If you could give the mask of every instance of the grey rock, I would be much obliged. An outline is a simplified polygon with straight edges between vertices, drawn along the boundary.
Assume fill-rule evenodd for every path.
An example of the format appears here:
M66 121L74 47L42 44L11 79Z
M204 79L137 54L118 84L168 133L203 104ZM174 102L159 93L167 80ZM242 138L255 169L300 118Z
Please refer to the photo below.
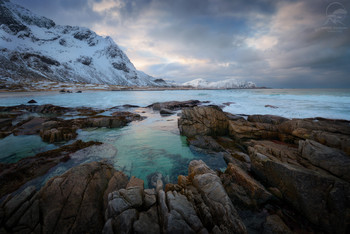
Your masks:
M174 210L179 214L181 215L181 216L191 228L192 229L196 232L200 231L203 227L201 220L198 217L192 205L187 199L184 195L180 194L175 191L173 192L169 191L166 193L167 197L167 202L168 206L171 211Z
M252 163L252 170L263 182L279 189L282 194L284 200L291 205L308 219L312 223L321 227L326 231L332 233L345 233L350 220L350 191L349 183L321 171L320 172L302 167L302 166L284 163L267 153L262 154L259 147L250 147L249 150Z
M160 114L163 115L171 115L175 114L175 112L171 110L165 108L161 108L163 109L160 109Z
M245 233L247 232L245 227L236 210L233 205L224 188L219 177L210 169L206 165L203 161L192 161L189 166L189 174L190 178L193 178L193 184L200 193L205 203L209 209L214 222L218 224L223 232L230 232Z
M156 197L156 193L155 189L145 189L144 192L144 206L147 208L149 208L155 204L157 200Z
M195 231L191 229L191 227L184 221L182 217L177 211L173 210L171 210L171 212L167 215L166 232L167 233L172 234L183 233L190 234L195 233Z
M124 211L130 208L131 206L118 194L117 196L111 199L108 203L108 207L106 213L106 218L110 218L114 217L118 215Z
M302 157L306 159L311 162L314 166L320 167L328 171L334 175L349 182L350 182L350 157L342 151L332 148L326 146L314 141L310 140L304 141L299 141L299 151Z
M126 189L120 189L119 191L120 195L123 199L131 205L129 206L136 208L142 206L143 202L143 189L139 187L130 187Z
M136 209L130 209L123 212L112 220L112 226L114 234L126 234L133 233L133 225L135 221L136 220L137 220L138 213Z
M102 231L103 234L114 234L112 222L113 219L111 218L107 220Z
M158 217L157 207L155 206L154 206L145 212L141 212L139 216L139 219L135 221L133 225L134 231L134 233L138 233L143 234L141 233L147 234L156 233L160 233L160 229Z
M278 215L271 215L267 217L264 226L263 234L291 234L293 233L289 228Z

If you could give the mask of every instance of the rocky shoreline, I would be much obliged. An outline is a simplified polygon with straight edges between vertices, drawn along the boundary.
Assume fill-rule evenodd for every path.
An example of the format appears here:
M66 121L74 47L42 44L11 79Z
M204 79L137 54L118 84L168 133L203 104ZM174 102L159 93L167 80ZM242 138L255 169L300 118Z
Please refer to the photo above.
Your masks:
M203 152L214 157L223 157L228 164L225 171L213 171L203 161L193 160L188 166L188 175L179 175L177 184L165 184L159 179L155 188L144 189L144 181L134 177L129 178L122 172L117 171L107 162L92 162L76 166L62 174L52 178L41 188L30 186L20 189L25 183L44 174L52 167L63 161L68 161L72 153L102 143L76 141L71 144L8 164L0 163L0 233L349 233L350 227L350 121L317 118L311 119L290 119L268 115L239 116L223 112L220 108L194 100L183 102L155 103L147 107L166 115L172 115L181 110L178 125L181 135L187 136L187 141L192 150ZM76 139L78 129L90 127L122 127L133 121L142 120L142 116L128 111L134 106L113 107L108 110L98 110L89 108L67 108L50 105L23 105L11 107L0 107L0 138L10 135L39 135L43 141L54 143ZM109 110L110 116L101 115Z

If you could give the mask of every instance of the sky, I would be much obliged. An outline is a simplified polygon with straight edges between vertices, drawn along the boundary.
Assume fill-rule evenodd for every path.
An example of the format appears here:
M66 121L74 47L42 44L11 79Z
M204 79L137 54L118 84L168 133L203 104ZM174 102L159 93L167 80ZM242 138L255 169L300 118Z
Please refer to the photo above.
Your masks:
M38 14L54 20L56 24L88 27L100 35L112 37L128 56L137 69L141 70L152 76L175 81L179 83L201 78L211 81L216 81L234 78L243 81L253 81L259 86L278 88L350 88L350 1L310 0L168 0L52 0L11 0Z

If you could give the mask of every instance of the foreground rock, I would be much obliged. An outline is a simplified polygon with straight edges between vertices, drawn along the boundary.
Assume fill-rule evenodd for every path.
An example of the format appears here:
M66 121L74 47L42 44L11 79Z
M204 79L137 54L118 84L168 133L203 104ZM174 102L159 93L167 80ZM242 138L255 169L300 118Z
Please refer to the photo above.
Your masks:
M37 193L33 187L29 187L21 193L13 197L7 199L1 206L2 215L1 224L5 232L14 233L100 233L104 224L104 217L103 210L105 209L104 200L104 194L117 189L124 188L127 183L127 177L123 174L118 172L110 165L99 162L92 162L92 163L81 165L71 169L62 175L49 180L43 188Z
M102 143L92 141L88 142L83 142L79 140L72 144L64 146L58 149L52 150L46 152L40 153L32 157L24 158L17 162L18 163L2 164L0 162L0 198L7 194L17 190L20 186L33 179L43 175L51 168L57 165L58 163L67 161L70 157L70 154L77 151L90 146L95 145L101 144Z
M349 183L341 180L327 173L308 169L303 167L282 162L271 154L267 153L262 154L258 146L249 148L252 164L252 169L262 181L279 190L285 200L304 215L309 221L330 233L345 233L350 220L349 219L350 209L344 207L350 207L350 188Z
M222 112L219 108L207 106L190 108L184 110L178 122L181 134L189 137L188 142L206 152L220 152L229 164L225 172L220 175L224 187L232 202L244 218L242 218L250 232L260 232L261 228L256 227L263 225L266 233L281 232L315 230L319 232L318 228L327 233L348 233L350 225L350 176L349 172L350 152L350 122L343 120L332 120L319 118L311 119L287 119L282 117L269 115L250 115L247 119ZM253 224L246 215L247 211L251 217L265 217L266 223L255 220ZM262 208L268 211L267 216L259 213ZM302 221L298 216L307 218ZM296 215L283 215L288 213Z
M103 231L105 233L205 233L213 232L214 233L246 233L245 227L227 194L217 174L206 166L205 162L200 161L192 161L189 166L189 177L181 176L177 185L169 184L168 183L164 192L162 181L158 180L156 189L144 189L140 186L129 187L125 189L121 189L108 195L108 207L106 211L106 222Z
M144 189L142 180L133 177L129 180L123 173L117 171L110 165L100 162L94 162L74 167L62 175L51 178L38 192L33 186L28 187L20 193L7 197L0 206L0 224L2 228L2 233L133 233L247 233L246 228L224 188L218 175L213 171L202 161L192 161L189 166L189 176L180 176L178 184L167 184L164 191L162 181L158 180L156 189Z

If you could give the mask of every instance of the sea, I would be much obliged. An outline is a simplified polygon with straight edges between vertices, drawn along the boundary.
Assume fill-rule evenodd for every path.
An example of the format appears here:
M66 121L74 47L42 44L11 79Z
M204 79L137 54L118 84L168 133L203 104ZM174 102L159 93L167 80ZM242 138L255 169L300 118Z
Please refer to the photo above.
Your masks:
M89 107L106 109L127 104L141 106L130 110L146 117L144 120L132 122L128 126L116 129L96 128L78 130L78 139L85 141L96 140L104 143L103 145L89 148L71 155L71 159L58 165L50 170L46 175L28 183L24 187L29 185L42 186L49 178L63 173L74 166L84 163L103 160L113 164L116 169L122 171L129 176L135 176L145 181L145 187L153 187L155 179L160 178L166 183L176 183L178 174L187 175L188 163L192 160L204 160L213 170L224 170L226 165L221 154L206 154L190 147L186 142L186 138L180 135L177 126L178 115L162 117L159 113L147 108L142 108L156 102L193 100L208 101L212 104L221 106L224 111L241 115L264 114L278 115L288 118L307 118L318 117L350 120L350 89L234 89L230 90L175 90L153 91L83 91L83 93L33 92L7 92L0 93L0 106L11 106L25 104L32 99L36 100L38 105L49 104L67 107ZM38 135L24 136L18 136L10 135L0 140L0 163L14 163L25 157L33 156L37 153L57 148L64 144L70 144L74 141L52 144L44 143Z

